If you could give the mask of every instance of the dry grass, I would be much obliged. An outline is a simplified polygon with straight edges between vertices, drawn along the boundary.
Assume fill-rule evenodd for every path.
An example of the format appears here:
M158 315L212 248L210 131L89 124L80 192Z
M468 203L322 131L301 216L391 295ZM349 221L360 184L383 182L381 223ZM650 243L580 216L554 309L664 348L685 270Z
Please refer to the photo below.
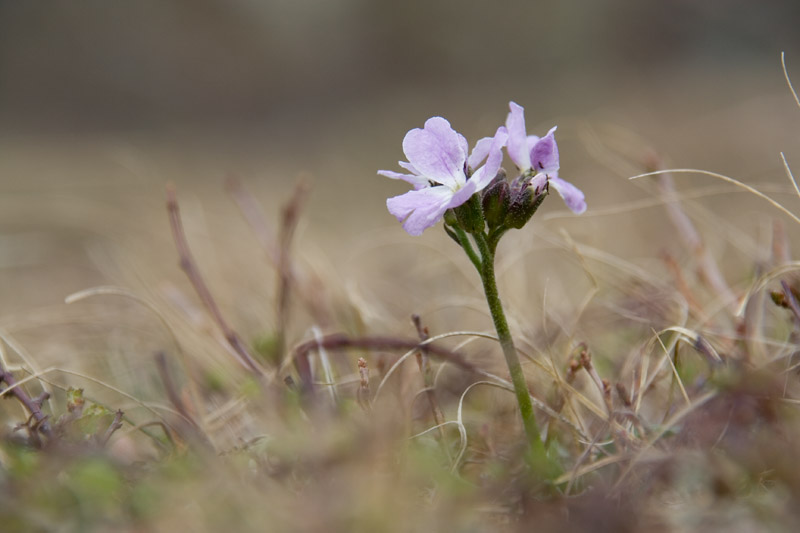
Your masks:
M420 240L407 237L394 226L365 230L331 246L318 246L336 232L316 225L322 216L303 186L279 200L233 181L223 202L209 196L225 194L219 181L204 198L190 183L180 182L168 201L177 248L173 247L163 200L143 199L123 229L89 230L90 221L119 219L112 213L81 217L80 208L57 215L73 221L65 232L90 250L92 269L83 269L66 309L48 305L8 314L0 329L0 362L28 403L4 401L0 517L3 530L224 530L381 531L554 530L633 531L793 529L800 521L795 503L800 495L794 444L800 436L798 364L800 264L792 257L798 219L790 203L797 188L786 157L781 158L790 184L778 175L763 176L764 185L708 171L664 170L648 144L621 127L584 123L574 129L593 166L609 168L616 177L635 175L643 193L592 206L584 218L568 219L548 201L531 228L510 235L500 249L500 286L547 444L565 470L552 490L529 478L524 467L518 414L477 278L453 244L434 230ZM723 182L682 187L683 172L701 173ZM714 209L714 199L733 198L730 210ZM72 387L83 387L85 405L78 409ZM738 214L754 212L743 232ZM36 396L48 394L37 415Z

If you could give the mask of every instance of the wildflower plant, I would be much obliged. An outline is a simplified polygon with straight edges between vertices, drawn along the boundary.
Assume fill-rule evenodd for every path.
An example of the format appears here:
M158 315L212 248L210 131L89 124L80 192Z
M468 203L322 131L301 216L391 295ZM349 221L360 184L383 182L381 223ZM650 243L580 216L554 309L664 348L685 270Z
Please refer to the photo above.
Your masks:
M382 170L377 174L411 183L415 190L387 199L387 208L409 234L417 236L443 219L445 232L463 249L480 275L489 308L511 377L529 447L526 460L539 478L553 480L561 469L548 455L541 439L525 377L515 348L499 295L494 268L496 249L501 238L507 231L524 227L553 187L571 210L578 215L586 210L584 194L575 186L559 177L559 156L554 127L543 137L528 135L525 128L524 109L512 101L505 126L500 126L493 136L480 139L469 153L466 138L454 130L448 121L441 117L427 119L423 128L410 129L403 141L403 149L408 161L398 163L407 173ZM509 182L501 165L503 147L517 168L519 174Z

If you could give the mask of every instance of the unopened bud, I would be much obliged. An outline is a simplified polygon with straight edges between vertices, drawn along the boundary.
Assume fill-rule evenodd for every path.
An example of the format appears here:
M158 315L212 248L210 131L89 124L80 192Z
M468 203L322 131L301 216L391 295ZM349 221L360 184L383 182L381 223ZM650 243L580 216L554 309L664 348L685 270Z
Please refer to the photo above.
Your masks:
M491 229L498 227L503 224L507 215L511 201L511 193L509 185L505 178L505 173L502 171L484 191L482 199L482 206L485 219L488 226Z
M445 211L444 217L444 221L446 225L454 227L458 226L458 219L453 209L449 209Z
M485 224L481 207L479 195L475 193L468 201L454 209L458 221L458 225L465 231L469 233L478 233L483 231Z
M549 192L547 187L540 191L536 191L527 186L523 186L520 190L513 192L508 211L504 222L506 226L510 228L521 229L531 218Z

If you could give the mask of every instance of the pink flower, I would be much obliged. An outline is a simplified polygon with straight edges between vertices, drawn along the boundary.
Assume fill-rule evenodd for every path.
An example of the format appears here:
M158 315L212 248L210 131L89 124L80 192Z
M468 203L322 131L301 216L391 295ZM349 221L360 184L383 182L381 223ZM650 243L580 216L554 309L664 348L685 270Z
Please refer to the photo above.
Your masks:
M423 129L416 128L409 131L403 141L403 150L409 162L397 163L410 173L400 173L381 169L378 174L394 179L401 179L413 185L414 190L387 200L387 208L402 224L404 229L411 235L419 235L426 229L437 223L448 209L462 205L474 194L487 186L497 174L502 162L502 149L508 137L505 127L498 128L494 137L483 138L477 142L471 154L468 154L468 144L464 137L452 129L449 122L441 117L433 117L426 121ZM485 160L485 165L477 168Z
M533 176L529 185L536 190L541 190L548 184L558 191L568 207L577 214L583 213L587 208L583 192L576 187L558 176L560 166L558 149L554 136L557 127L553 127L544 137L540 138L534 135L528 136L525 129L524 108L513 102L509 103L510 110L506 123L508 135L507 153L523 175Z

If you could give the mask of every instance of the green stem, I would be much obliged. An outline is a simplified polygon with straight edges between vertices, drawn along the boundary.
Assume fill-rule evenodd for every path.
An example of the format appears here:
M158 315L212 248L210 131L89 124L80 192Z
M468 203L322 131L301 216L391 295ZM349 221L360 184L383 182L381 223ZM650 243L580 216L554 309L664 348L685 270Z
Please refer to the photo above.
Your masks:
M450 227L455 233L461 246L476 269L480 272L482 268L481 264L481 260L477 255L470 242L464 230L459 227L460 226Z
M541 439L526 381L502 306L497 287L494 268L494 250L487 241L484 233L477 233L472 235L481 253L481 266L479 270L490 311L507 364L519 407L525 432L529 443L528 457L529 463L535 474L544 479L553 479L559 475L559 469L557 465L549 460L543 443Z
M487 241L489 249L493 256L500 239L509 229L504 226L500 226L491 230L488 235Z

